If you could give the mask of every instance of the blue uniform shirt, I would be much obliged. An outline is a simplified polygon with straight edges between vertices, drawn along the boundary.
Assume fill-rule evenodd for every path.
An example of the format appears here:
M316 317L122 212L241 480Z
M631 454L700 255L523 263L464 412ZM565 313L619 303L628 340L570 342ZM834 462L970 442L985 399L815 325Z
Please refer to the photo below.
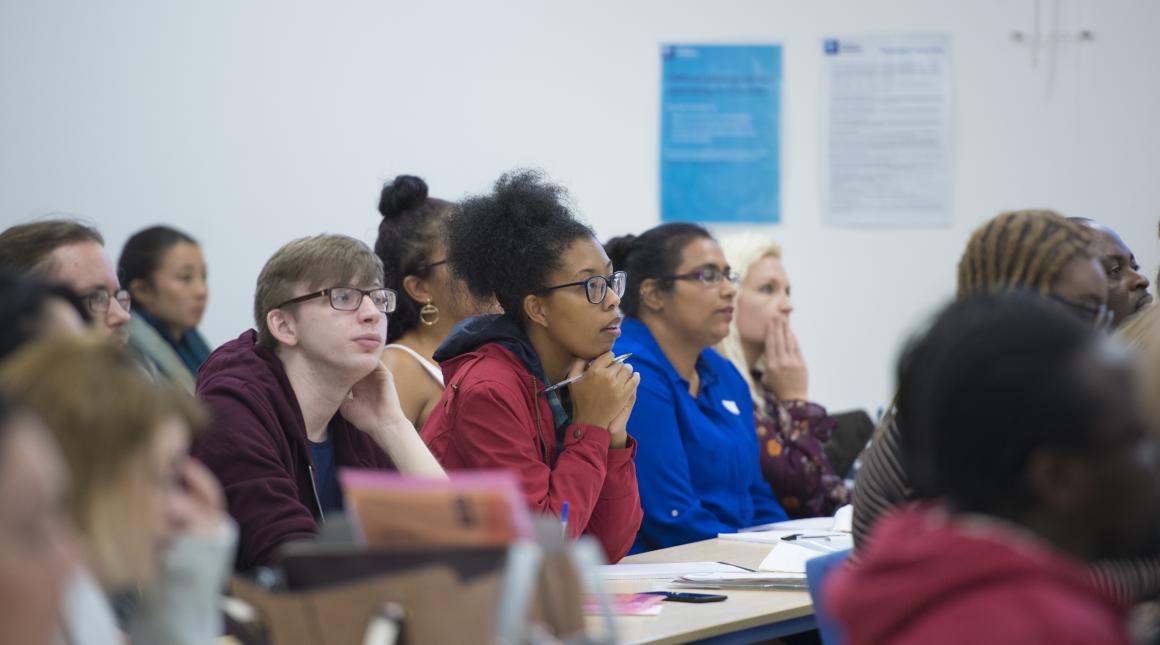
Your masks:
M621 325L622 335L615 345L615 354L633 353L628 361L641 376L636 403L628 423L628 432L637 441L636 472L644 518L632 550L633 553L698 541L754 525L785 520L786 516L761 474L751 397L747 383L733 365L711 348L703 350L695 365L700 379L699 397L689 395L689 383L677 373L644 323L627 317Z

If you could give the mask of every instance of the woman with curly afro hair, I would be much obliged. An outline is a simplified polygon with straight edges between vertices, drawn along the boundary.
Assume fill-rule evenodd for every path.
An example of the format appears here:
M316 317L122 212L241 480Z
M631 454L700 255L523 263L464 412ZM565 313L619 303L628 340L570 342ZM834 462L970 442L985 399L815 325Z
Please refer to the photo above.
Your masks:
M435 457L448 469L505 469L517 473L526 502L535 512L561 517L567 504L567 531L570 537L588 532L600 541L610 561L619 560L631 547L642 518L634 466L635 443L626 431L639 379L630 366L614 361L611 347L620 334L620 296L624 293L625 273L617 272L590 228L574 217L565 191L532 171L517 171L500 177L491 194L469 198L449 217L448 261L455 274L477 298L494 295L504 313L469 318L456 327L434 356L443 369L446 388L421 433ZM581 377L565 387L551 387L573 377Z

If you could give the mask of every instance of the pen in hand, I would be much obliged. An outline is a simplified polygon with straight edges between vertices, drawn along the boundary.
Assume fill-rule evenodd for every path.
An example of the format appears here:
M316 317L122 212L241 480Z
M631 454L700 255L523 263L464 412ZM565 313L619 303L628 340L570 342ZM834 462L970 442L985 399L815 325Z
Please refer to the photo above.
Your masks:
M545 388L540 393L541 395L549 393L566 386L581 379L586 372L583 372L575 376L566 379L558 383ZM613 363L622 363L633 355L630 353L626 353L614 358Z

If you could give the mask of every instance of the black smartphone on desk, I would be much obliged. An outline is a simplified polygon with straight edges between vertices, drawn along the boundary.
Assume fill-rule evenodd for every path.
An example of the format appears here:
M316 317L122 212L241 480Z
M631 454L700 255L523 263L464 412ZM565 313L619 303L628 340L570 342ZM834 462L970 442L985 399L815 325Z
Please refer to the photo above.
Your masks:
M723 595L681 592L663 591L654 591L652 592L641 592L646 595L656 595L663 596L665 600L677 602L696 603L705 603L718 602L726 600L727 596Z

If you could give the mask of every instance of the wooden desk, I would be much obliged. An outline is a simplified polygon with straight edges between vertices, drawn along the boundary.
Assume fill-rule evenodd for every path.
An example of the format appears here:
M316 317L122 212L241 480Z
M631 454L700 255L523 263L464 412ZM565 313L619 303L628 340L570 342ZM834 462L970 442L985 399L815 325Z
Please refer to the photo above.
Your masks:
M614 618L620 641L627 644L667 645L692 642L729 643L748 643L801 632L815 628L811 601L806 591L773 591L709 590L703 592L727 595L728 599L723 602L700 604L665 602L660 616L618 616ZM623 563L646 563L708 561L719 561L755 569L772 548L768 545L714 539L626 557ZM606 588L613 593L650 591L662 588L660 580L606 580ZM589 616L587 620L590 632L595 633L600 629L600 618Z

